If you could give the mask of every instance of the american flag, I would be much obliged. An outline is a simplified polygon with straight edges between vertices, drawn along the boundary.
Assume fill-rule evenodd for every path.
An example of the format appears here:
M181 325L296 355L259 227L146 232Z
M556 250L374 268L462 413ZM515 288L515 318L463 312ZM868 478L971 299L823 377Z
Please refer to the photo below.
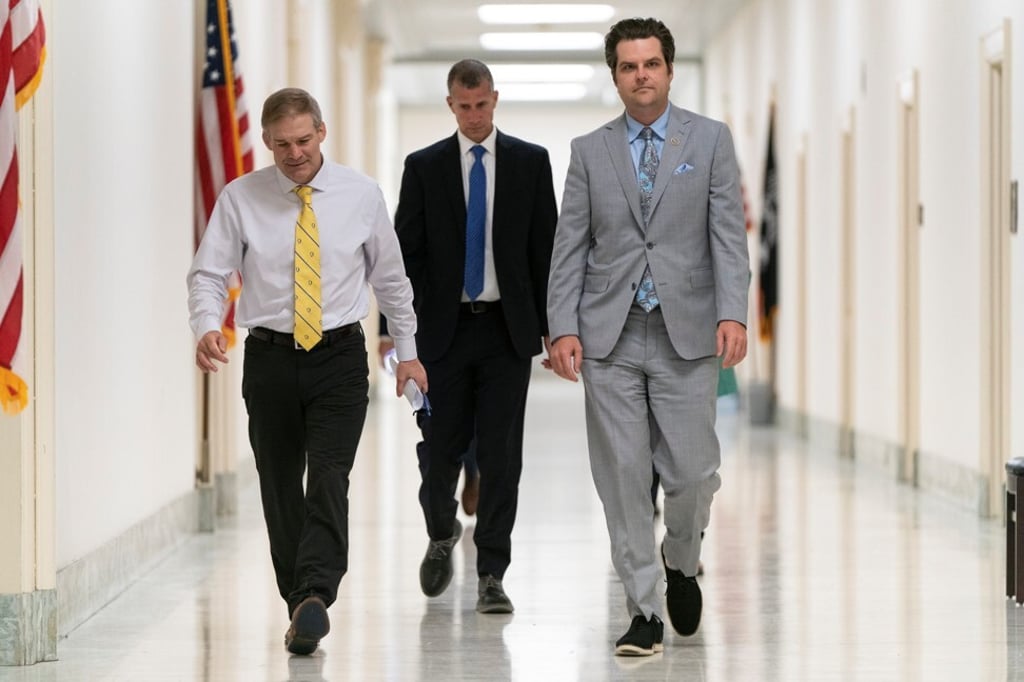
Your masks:
M226 184L253 169L253 154L248 115L229 0L208 0L207 7L205 63L202 78L196 134L196 192L195 247L199 244L219 194ZM234 307L242 286L237 272L229 283L229 297L222 330L232 347L235 341Z
M5 81L0 102L0 168L4 168L4 178L0 190L0 403L7 414L17 414L28 404L28 387L13 369L19 357L23 311L22 235L19 214L19 183L17 149L18 120L17 110L31 98L39 83L45 58L45 29L38 0L4 0L0 5L0 77Z

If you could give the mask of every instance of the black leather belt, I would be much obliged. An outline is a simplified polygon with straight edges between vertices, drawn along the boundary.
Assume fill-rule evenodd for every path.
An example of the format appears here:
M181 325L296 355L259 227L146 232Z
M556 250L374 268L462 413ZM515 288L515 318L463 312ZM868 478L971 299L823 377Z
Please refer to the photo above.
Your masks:
M259 340L277 345L299 349L293 334L280 332L262 327L254 327L249 329L249 335ZM355 322L324 332L321 340L314 348L326 347L344 338L360 331L360 322Z
M471 302L464 302L460 304L460 312L470 314L479 314L498 311L501 307L501 301L473 301Z

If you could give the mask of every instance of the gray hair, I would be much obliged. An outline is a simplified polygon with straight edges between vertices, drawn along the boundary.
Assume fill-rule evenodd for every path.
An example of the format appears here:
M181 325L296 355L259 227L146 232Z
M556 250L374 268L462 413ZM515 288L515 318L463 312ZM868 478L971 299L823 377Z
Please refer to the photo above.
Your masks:
M297 88L285 88L277 91L269 96L264 103L261 119L261 126L265 130L272 124L287 116L310 114L312 118L315 129L319 130L323 123L320 107L316 99L303 89Z

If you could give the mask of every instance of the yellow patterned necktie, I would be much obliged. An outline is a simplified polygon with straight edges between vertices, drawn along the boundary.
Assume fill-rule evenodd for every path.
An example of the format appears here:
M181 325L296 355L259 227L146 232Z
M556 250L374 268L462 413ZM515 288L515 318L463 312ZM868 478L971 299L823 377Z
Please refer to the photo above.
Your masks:
M295 304L294 323L294 338L299 345L309 351L322 340L320 257L318 229L311 203L312 189L309 185L299 185L294 190L301 200L302 204L296 223L294 257L295 274L294 293Z

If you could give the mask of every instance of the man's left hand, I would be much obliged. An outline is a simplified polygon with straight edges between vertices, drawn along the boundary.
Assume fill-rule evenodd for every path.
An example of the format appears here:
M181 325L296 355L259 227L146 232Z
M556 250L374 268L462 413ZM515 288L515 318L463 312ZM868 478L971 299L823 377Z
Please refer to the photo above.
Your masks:
M745 358L747 351L747 330L741 323L731 320L722 320L718 325L716 336L716 356L722 357L722 368L734 367Z
M409 379L413 379L422 393L426 394L428 389L427 377L425 369L418 359L404 361L400 361L397 366L396 373L396 396L400 398L403 394L404 388Z

